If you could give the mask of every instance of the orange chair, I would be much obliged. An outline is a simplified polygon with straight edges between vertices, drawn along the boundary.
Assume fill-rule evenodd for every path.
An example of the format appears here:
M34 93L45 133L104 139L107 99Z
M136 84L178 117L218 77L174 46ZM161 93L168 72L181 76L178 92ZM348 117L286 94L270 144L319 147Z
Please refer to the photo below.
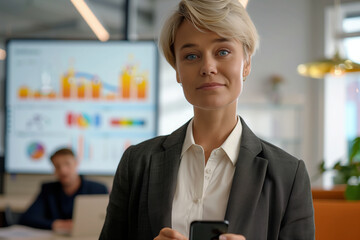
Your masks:
M352 201L328 199L315 199L313 200L315 215L315 230L316 240L356 240L360 239L360 201Z
M346 185L336 185L331 188L332 189L313 188L312 189L312 193L313 199L332 199L345 200L345 193Z

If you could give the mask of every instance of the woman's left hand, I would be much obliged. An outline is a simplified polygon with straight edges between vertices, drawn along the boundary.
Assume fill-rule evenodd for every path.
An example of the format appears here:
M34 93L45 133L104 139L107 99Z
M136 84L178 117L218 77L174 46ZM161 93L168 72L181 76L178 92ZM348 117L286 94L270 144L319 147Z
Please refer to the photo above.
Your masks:
M188 238L187 238L175 230L166 227L166 228L161 229L160 233L159 234L154 240L188 240Z
M245 237L241 235L231 234L222 234L219 238L219 240L246 240L246 238Z

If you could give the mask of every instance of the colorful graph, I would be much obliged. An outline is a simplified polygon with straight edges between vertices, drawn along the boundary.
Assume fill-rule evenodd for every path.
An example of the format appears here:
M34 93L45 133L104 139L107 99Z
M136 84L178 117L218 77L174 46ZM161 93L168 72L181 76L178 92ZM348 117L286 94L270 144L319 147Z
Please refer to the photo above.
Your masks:
M98 114L77 113L76 113L70 112L66 114L66 124L68 127L72 127L87 128L91 126L94 127L100 127L101 121L100 115Z
M146 73L138 74L136 68L134 67L129 66L124 69L123 70L119 77L119 81L121 86L119 94L123 99L137 98L138 99L145 99L146 97L148 85L148 77Z
M121 156L122 152L124 152L127 148L133 144L132 140L129 139L119 143L118 137L116 140L109 138L97 138L85 137L83 134L78 136L72 139L71 147L75 150L77 157L80 161L86 161L90 162L94 161L94 158L99 158L103 161L113 161L117 162Z
M145 126L145 120L139 119L132 119L120 118L118 119L111 119L110 122L111 126L116 127L132 127L141 126Z
M45 150L44 146L43 145L39 143L34 142L30 144L29 144L27 148L27 153L28 157L32 159L33 160L38 160L44 156Z
M25 85L21 86L20 86L18 90L18 98L22 99L26 99L30 98L37 99L43 98L50 99L55 99L56 97L56 93L53 91L47 91L46 93L39 90L32 90Z
M50 124L51 122L49 118L41 114L34 114L26 123L26 127L29 129L34 129L34 128L38 130L42 130L45 126Z
M130 65L124 67L120 73L117 80L118 86L115 86L102 81L98 75L84 72L78 72L71 68L60 77L59 88L59 92L56 92L53 87L49 90L48 88L43 91L38 89L34 90L25 85L20 86L18 89L18 98L22 100L27 99L55 99L59 98L64 99L87 99L96 100L100 99L107 100L144 100L148 99L149 83L148 75L147 71L139 72L136 66Z
M61 91L60 97L67 99L73 98L82 99L98 99L101 97L101 93L103 85L101 80L97 75L81 72L75 72L74 69L70 69L68 72L63 75L61 79L61 83L60 87Z

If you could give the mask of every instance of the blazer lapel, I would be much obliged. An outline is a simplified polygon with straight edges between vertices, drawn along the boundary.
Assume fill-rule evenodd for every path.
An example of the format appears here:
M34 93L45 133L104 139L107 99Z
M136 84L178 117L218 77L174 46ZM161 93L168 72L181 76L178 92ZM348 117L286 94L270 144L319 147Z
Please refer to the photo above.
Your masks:
M149 214L151 227L154 237L158 235L159 231L164 227L171 227L171 223L172 203L176 188L177 177L180 161L182 147L185 136L188 123L187 123L170 135L163 143L164 151L154 154L151 158L150 168L149 185L148 206L152 206L149 209Z
M238 159L236 166L226 212L225 219L229 221L229 232L237 232L240 230L244 234L246 229L248 229L249 219L250 219L259 199L265 178L267 167L267 160L257 156L261 152L262 148L259 140L241 118L243 129L240 150Z

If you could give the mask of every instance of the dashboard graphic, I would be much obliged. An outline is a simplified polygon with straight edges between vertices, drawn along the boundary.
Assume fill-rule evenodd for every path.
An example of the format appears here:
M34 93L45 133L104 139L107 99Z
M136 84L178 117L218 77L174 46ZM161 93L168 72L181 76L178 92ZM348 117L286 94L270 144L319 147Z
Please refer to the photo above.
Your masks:
M7 42L6 85L6 128L5 169L11 173L52 173L52 167L49 159L52 153L61 147L68 147L73 149L80 163L79 172L83 174L114 174L123 153L129 146L156 136L157 132L157 111L158 107L157 94L157 51L156 44L150 41L134 42L128 41L100 42L96 41L11 39Z
M27 150L28 157L32 159L33 160L37 160L43 157L45 150L44 146L40 143L32 143L28 145Z

